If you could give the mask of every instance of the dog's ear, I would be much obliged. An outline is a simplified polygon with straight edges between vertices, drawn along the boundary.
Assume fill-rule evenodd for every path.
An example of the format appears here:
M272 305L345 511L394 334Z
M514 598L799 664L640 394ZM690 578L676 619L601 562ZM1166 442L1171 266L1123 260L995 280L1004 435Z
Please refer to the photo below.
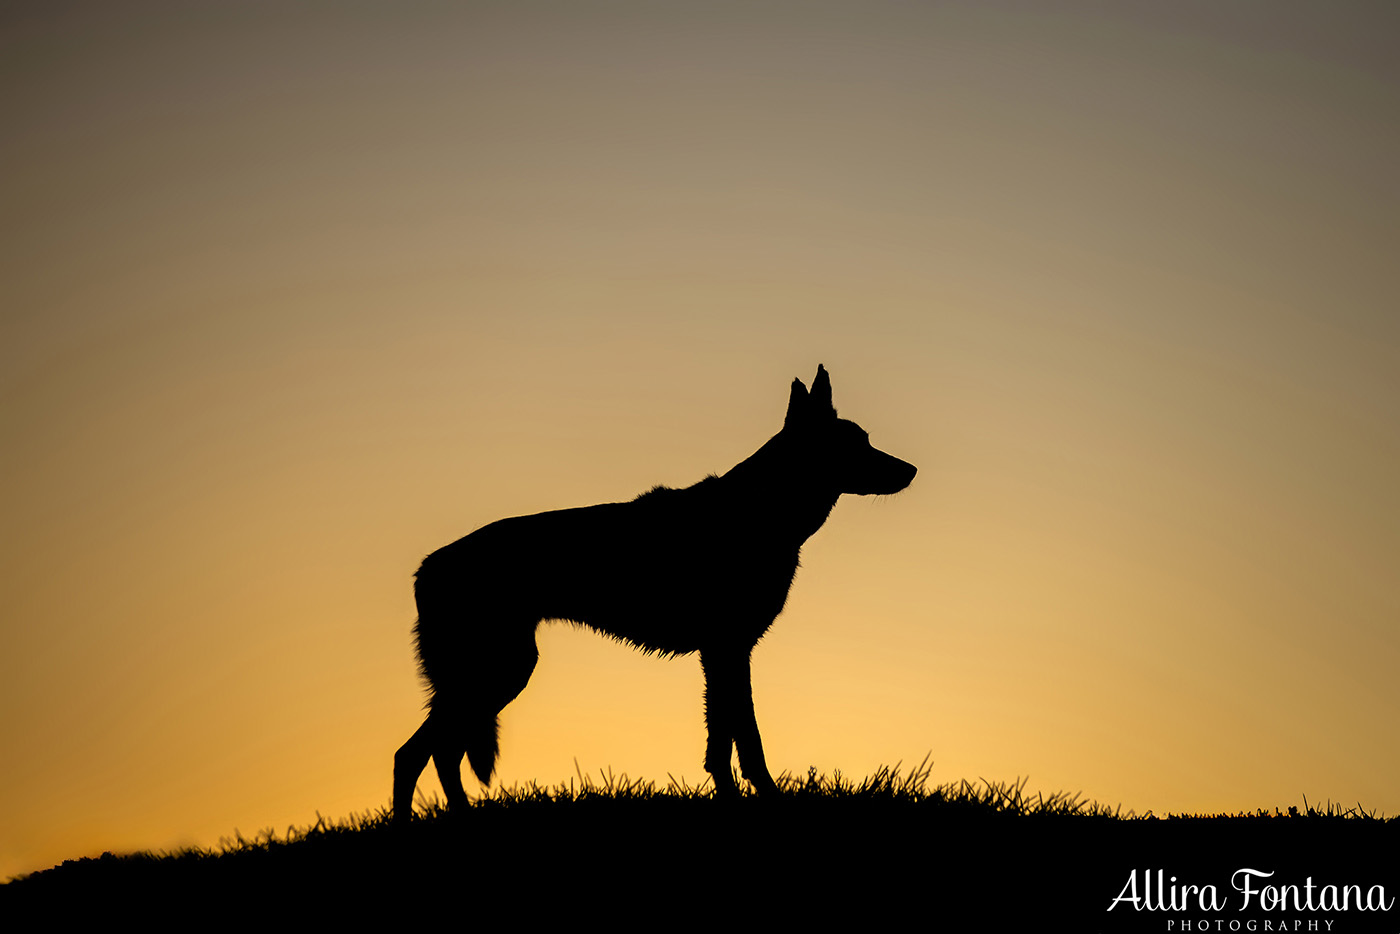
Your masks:
M815 417L836 417L836 412L832 400L832 390L829 376L823 365L819 365L812 387L809 411Z
M805 416L807 410L809 395L805 386L800 380L795 378L792 383L789 403L785 419L785 427L794 424Z

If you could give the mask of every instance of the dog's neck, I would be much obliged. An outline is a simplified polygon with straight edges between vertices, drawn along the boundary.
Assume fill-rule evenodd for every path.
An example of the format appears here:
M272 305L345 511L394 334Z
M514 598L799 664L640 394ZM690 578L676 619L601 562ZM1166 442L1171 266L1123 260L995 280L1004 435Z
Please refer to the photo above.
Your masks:
M813 477L809 471L811 465L803 465L798 447L791 437L780 432L753 454L719 478L732 493L738 495L764 528L774 529L794 546L799 546L824 524L840 495L839 491L822 484L820 477Z

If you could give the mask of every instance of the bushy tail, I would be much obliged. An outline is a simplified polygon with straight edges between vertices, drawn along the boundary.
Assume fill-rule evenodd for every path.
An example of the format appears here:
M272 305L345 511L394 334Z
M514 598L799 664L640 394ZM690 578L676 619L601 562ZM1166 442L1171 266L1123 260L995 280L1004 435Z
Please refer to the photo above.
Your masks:
M492 715L482 716L478 713L473 715L466 731L466 756L473 772L484 785L489 785L493 776L499 751L499 717Z
M414 631L420 669L429 691L430 718L434 720L434 758L451 773L444 783L445 791L458 771L463 752L481 783L490 784L499 751L499 712L524 689L539 658L534 636L539 614L524 611L488 584L469 586L463 573L438 552L425 561L415 580L415 594L420 614Z

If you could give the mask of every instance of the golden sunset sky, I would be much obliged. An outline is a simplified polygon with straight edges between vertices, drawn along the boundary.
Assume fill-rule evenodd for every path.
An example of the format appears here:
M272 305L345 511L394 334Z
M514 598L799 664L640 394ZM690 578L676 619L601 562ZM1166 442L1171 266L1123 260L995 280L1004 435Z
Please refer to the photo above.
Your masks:
M845 497L807 548L787 609L754 654L757 711L773 771L840 770L849 777L930 756L935 781L1016 779L1158 814L1332 802L1400 812L1400 486L1400 18L1394 5L1330 3L5 3L0 26L0 878L106 850L175 847L387 806L393 752L421 722L410 578L424 554L504 516L627 499L657 483L682 487L741 461L781 427L790 380L829 367L838 408L921 472L894 498ZM704 780L701 676L695 658L660 660L564 625L548 625L531 687L503 713L501 781L558 783L582 771Z

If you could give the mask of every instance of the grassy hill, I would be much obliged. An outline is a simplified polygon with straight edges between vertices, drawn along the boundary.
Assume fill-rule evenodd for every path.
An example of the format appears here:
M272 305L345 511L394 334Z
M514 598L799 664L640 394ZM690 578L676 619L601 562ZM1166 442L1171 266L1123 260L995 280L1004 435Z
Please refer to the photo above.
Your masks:
M427 801L411 825L394 826L385 811L225 841L216 849L78 859L0 886L0 908L8 916L58 923L127 918L149 925L270 923L277 926L377 918L413 923L442 919L487 924L589 923L668 929L714 924L791 928L854 923L977 930L1021 929L1119 931L1242 930L1399 931L1400 824L1356 809L1309 808L1238 815L1139 817L1066 795L1028 795L1024 783L930 786L927 770L886 770L858 782L816 775L784 778L782 800L713 801L706 789L605 777L552 788L503 789L454 815ZM1245 876L1253 891L1243 911Z

